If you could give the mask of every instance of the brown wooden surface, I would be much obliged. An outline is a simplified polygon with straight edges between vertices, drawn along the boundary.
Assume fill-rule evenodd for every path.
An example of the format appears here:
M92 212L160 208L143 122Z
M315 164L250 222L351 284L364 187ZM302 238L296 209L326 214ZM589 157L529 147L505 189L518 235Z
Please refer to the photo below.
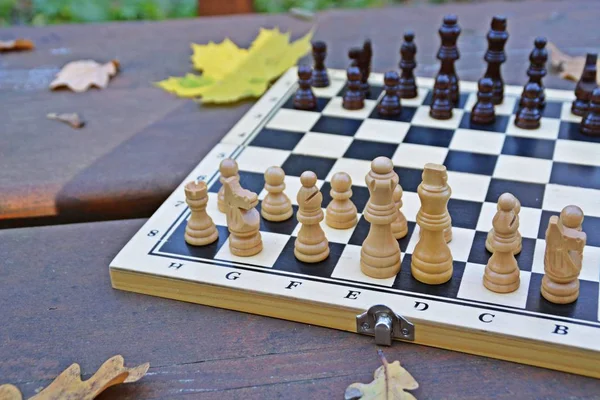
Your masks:
M208 16L232 14L244 14L253 12L253 0L229 0L225 1L221 0L198 0L198 16Z
M0 38L28 37L38 45L34 52L2 55L0 62L0 119L3 123L0 138L0 227L149 216L174 188L250 107L249 102L224 108L199 107L190 100L178 99L152 86L152 82L190 72L189 42L219 41L228 36L241 46L248 46L260 27L277 25L297 37L307 31L313 24L283 15L256 14L177 21L117 23L90 25L51 26L42 28L17 27L0 29ZM459 41L461 57L456 66L461 79L477 80L486 68L482 59L486 46L485 36L492 14L502 13L508 16L510 36L507 46L508 60L502 71L507 83L522 84L526 79L527 58L535 35L545 35L567 53L580 54L597 49L597 18L600 12L600 2L575 0L567 2L537 1L409 7L383 9L323 12L317 16L316 39L324 39L329 45L328 66L342 68L347 65L346 50L369 36L374 42L373 70L381 71L397 67L402 30L414 28L419 48L417 75L431 76L437 71L436 50L439 45L437 30L443 15L450 12L458 14L463 31ZM46 89L55 74L66 62L93 57L101 62L118 57L123 68L106 90L77 94L64 91L52 93ZM75 130L45 117L48 112L79 112L89 123L83 130ZM547 87L572 89L575 84L550 76L544 80Z
M111 259L140 227L144 220L130 220L16 229L0 231L0 322L0 384L10 382L20 388L26 397L45 386L72 362L80 363L84 376L89 377L103 361L115 354L123 354L128 367L148 361L152 364L148 375L137 383L109 389L100 399L342 399L345 388L352 382L371 382L373 370L380 366L372 338L350 333L235 312L118 291L111 288L108 269ZM383 349L389 360L399 359L422 386L414 394L420 399L600 399L600 381L564 373L405 343L395 343L393 347Z

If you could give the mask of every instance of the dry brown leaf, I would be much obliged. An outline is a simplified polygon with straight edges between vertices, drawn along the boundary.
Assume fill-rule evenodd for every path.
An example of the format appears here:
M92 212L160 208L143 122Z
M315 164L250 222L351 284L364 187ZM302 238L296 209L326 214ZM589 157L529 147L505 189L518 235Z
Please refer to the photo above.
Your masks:
M418 389L419 385L409 372L402 367L398 361L389 364L382 351L378 349L378 353L383 365L376 370L374 374L374 379L370 384L353 383L345 390L344 400L416 400L416 398L404 390L413 390Z
M0 52L19 51L27 51L32 50L36 47L32 41L25 39L15 39L17 40L5 41L0 41Z
M114 60L105 64L100 64L92 60L82 60L68 63L61 70L57 75L56 79L50 84L50 89L55 89L66 86L75 92L83 92L93 86L100 88L106 88L110 78L117 74L119 66L119 62Z
M82 120L77 113L66 113L60 114L54 113L50 113L46 115L48 119L60 121L65 123L76 129L82 128L85 124L85 121Z
M136 382L144 376L149 368L149 362L133 368L125 368L123 357L118 355L111 358L104 363L92 377L85 381L81 381L81 373L79 364L73 364L64 371L47 387L29 400L92 400L108 387L122 383L127 383ZM4 385L0 387L0 400L21 400L21 393L12 385Z
M567 80L578 81L580 78L584 68L586 57L584 56L577 56L573 57L563 53L552 43L548 43L547 47L550 52L550 64L553 69L559 71L560 77ZM597 68L600 68L600 59L597 63ZM600 75L598 75L597 80L600 85Z

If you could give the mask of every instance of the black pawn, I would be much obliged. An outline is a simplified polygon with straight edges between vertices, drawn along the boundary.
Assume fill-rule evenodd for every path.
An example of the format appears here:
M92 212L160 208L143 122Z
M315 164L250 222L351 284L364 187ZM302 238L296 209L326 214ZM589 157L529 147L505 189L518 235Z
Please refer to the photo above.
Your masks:
M582 133L589 136L593 136L600 137L600 88L594 88L587 113L584 116L580 125L580 129Z
M327 47L325 42L321 41L316 41L312 43L312 48L314 64L312 75L312 86L319 88L327 87L330 85L330 81L328 75L324 62L327 54Z
M299 86L294 96L293 100L293 104L296 109L307 110L312 110L316 108L316 98L311 88L311 84L312 68L306 65L300 65L297 72L298 74L298 84Z
M460 58L457 45L457 39L461 32L461 29L457 22L457 15L448 15L443 18L443 23L438 32L441 39L441 45L437 55L437 59L440 60L441 65L438 75L445 75L449 78L451 100L454 104L458 104L459 98L459 82L458 77L455 71L455 61Z
M364 108L364 97L361 86L361 73L359 68L355 66L350 66L347 71L347 89L343 97L343 108L350 110L356 110Z
M546 104L545 99L544 87L542 83L542 78L547 74L546 65L548 58L548 53L546 49L547 40L543 37L537 37L534 42L535 47L530 54L529 61L530 59L530 65L527 71L530 83L536 83L540 86L539 108L544 108Z
M488 49L485 54L484 59L487 63L487 68L484 77L493 79L493 96L492 100L494 104L500 104L503 102L504 84L501 74L501 66L506 60L506 55L504 49L509 36L507 32L507 21L505 16L494 16L491 23L491 28L487 35Z
M443 120L452 119L452 114L453 104L451 100L450 85L450 80L448 75L437 75L433 91L433 99L429 114L433 119Z
M579 116L583 116L587 111L593 90L597 87L596 78L597 70L596 66L597 60L597 53L588 53L582 75L576 86L575 91L576 99L573 101L571 109L572 113Z
M517 112L515 119L515 125L520 128L525 129L536 129L540 127L541 113L539 106L539 96L541 91L539 85L533 82L526 84L521 97L521 106Z
M495 119L495 113L493 101L493 94L494 96L493 87L494 82L491 78L485 77L479 80L478 85L477 101L472 109L471 116L471 123L483 125L493 123Z
M414 40L414 33L411 31L407 31L404 35L404 41L400 49L401 59L399 66L401 70L401 75L399 81L399 86L398 95L402 98L413 98L417 97L417 87L413 71L416 67L416 63L415 58L417 50Z
M378 112L381 116L389 117L396 116L401 114L401 107L400 98L398 95L398 91L399 77L397 72L393 71L385 72L384 79L384 87L385 93L381 100L377 106Z

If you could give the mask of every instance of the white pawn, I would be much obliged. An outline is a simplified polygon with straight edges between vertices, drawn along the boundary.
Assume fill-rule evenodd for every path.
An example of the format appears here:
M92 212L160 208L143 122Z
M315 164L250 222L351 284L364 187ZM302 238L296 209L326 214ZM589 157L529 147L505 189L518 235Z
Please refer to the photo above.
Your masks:
M230 177L235 176L239 181L238 166L237 161L227 158L222 160L219 167L220 175L220 184L224 185L225 180ZM218 209L223 213L227 213L227 205L225 201L224 190L223 185L218 192Z
M329 245L320 224L324 217L321 206L323 197L316 185L317 177L315 173L311 171L305 171L301 176L302 187L298 193L297 200L299 208L297 215L297 219L301 223L301 227L296 239L294 253L296 258L301 261L307 263L316 263L325 260L329 255Z
M395 189L393 193L393 200L395 204L396 209L398 209L398 215L396 219L392 224L392 230L393 234L396 239L401 239L406 236L408 232L408 228L407 221L404 215L401 210L400 210L403 204L402 200L403 190L399 183Z
M330 194L332 198L326 210L326 224L335 229L348 229L354 227L357 222L357 209L351 199L352 193L351 187L352 183L351 177L346 172L339 172L334 174L331 180L331 189Z
M263 200L261 204L261 214L264 219L269 221L278 222L287 220L293 215L293 211L291 202L287 195L284 192L286 186L284 182L285 174L281 167L273 166L267 169L264 175L265 181L265 189L268 193Z

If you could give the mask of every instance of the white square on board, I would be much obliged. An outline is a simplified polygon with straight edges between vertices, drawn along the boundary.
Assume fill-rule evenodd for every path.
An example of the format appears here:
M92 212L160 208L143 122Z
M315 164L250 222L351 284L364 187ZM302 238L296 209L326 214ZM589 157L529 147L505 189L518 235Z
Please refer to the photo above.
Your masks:
M544 192L543 209L560 213L565 206L571 204L576 204L582 209L585 215L600 217L600 190L554 184L547 184Z
M331 116L336 117L358 119L366 119L371 113L377 104L377 102L373 100L365 100L363 109L356 110L348 110L342 107L343 97L333 97L322 112L323 115Z
M525 308L526 304L530 281L531 273L527 271L520 271L520 286L515 292L509 293L496 293L489 290L483 285L483 277L485 269L485 265L471 263L467 263L462 277L457 297L466 299L521 308Z
M329 242L337 243L346 244L348 243L356 227L357 226L347 229L335 229L330 227L326 224L325 219L319 223L324 232L326 237ZM297 237L299 231L301 227L300 222L298 224L291 235ZM362 214L357 213L357 221L361 219ZM326 209L322 208L324 216L326 215Z
M311 111L283 109L279 109L270 121L266 125L267 128L301 132L306 132L310 130L320 117L320 113Z
M552 160L541 159L509 155L499 155L494 172L492 177L516 181L539 183L548 183L549 181L552 168Z
M411 122L412 125L424 126L427 127L447 129L457 129L462 119L464 112L464 110L454 108L453 111L452 118L447 120L439 120L432 118L429 114L430 106L420 106L417 110Z
M227 226L226 214L219 211L218 206L218 193L209 192L208 195L209 199L207 205L206 210L208 214L212 219L215 225Z
M600 166L600 143L596 143L579 141L558 139L556 142L553 160L555 161L576 164L596 166Z
M371 167L371 161L354 159L339 158L334 165L326 178L327 181L331 181L333 175L338 172L346 172L350 176L352 181L352 185L366 187L365 178L369 172Z
M360 264L361 247L354 245L346 245L338 262L332 273L332 278L345 279L365 283L375 284L390 287L394 284L395 276L390 278L382 279L373 278L366 275L361 271Z
M508 116L513 114L513 112L516 102L516 98L512 96L504 96L502 104L494 106L494 111L496 115L504 115ZM471 93L468 98L463 108L469 112L471 112L473 107L477 101L477 93Z
M302 154L328 158L338 158L342 157L352 142L353 138L346 136L331 134L308 132L303 136L294 149L293 153L298 154Z
M330 79L330 85L324 88L320 88L312 87L313 92L317 97L326 98L332 98L336 96L340 91L343 87L346 82L342 80L338 80Z
M506 132L507 135L539 139L554 139L558 138L560 127L560 120L558 119L541 117L540 128L536 129L523 129L516 126L514 122L516 115L512 115L509 120L508 126Z
M264 174L267 168L274 166L281 166L291 153L291 151L251 146L249 146L241 152L237 160L238 165L240 166L240 170Z
M406 99L402 98L401 101L401 105L404 106L414 107L418 107L422 105L429 92L429 90L420 86L419 84L417 92L417 97L410 99ZM419 78L416 79L419 81Z
M289 235L280 234L268 232L261 232L261 234L263 245L263 250L259 253L250 257L240 257L232 254L229 247L229 237L215 256L215 259L220 260L232 261L271 268L283 250L289 239Z
M564 121L571 122L580 123L582 119L582 117L576 115L571 112L571 107L572 103L570 102L566 102L562 104L561 110L561 114L560 119Z
M372 119L366 119L359 128L354 137L358 139L380 142L399 144L403 141L410 127L410 123L398 121L391 121Z
M457 199L481 202L485 201L485 199L492 177L483 175L466 173L460 172L448 171L448 183L452 191L452 198Z
M600 248L592 246L584 246L582 268L578 279L595 282L600 282ZM546 244L545 239L537 239L535 248L532 268L532 272L544 274L544 260Z
M432 163L443 164L448 152L448 148L407 143L401 143L392 158L392 160L395 166L399 166L412 168L423 169L426 163Z
M448 243L454 261L465 262L467 261L469 256L475 234L475 231L471 229L452 227L452 239L450 243ZM416 225L406 250L406 254L412 254L420 238L420 227Z
M415 222L416 220L416 216L420 208L420 200L417 193L404 191L403 193L402 200L403 204L400 210L402 211L408 221Z
M449 149L467 152L497 155L501 154L502 148L504 143L505 135L497 133L460 128L455 131L449 146Z

